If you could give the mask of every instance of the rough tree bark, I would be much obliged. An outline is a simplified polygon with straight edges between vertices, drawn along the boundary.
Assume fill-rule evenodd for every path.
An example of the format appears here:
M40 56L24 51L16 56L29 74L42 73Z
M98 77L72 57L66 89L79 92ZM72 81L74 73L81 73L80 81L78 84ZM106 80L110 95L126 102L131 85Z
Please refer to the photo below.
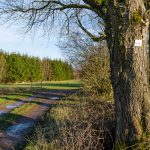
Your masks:
M121 142L132 144L136 141L141 139L143 135L148 134L150 130L150 110L149 87L148 76L147 72L148 66L148 46L149 20L148 21L146 11L143 0L127 0L118 4L113 2L108 10L108 16L105 21L106 25L106 30L108 45L110 52L111 77L115 98L116 125L116 143ZM137 47L134 45L136 40L142 40L142 46Z
M150 128L150 110L149 87L148 76L147 72L148 66L148 58L147 51L150 14L148 17L148 10L150 6L149 0L82 0L86 5L82 3L73 3L73 1L46 0L42 0L42 5L40 5L38 1L34 1L32 4L27 7L24 6L24 0L13 1L11 0L5 0L6 4L2 1L0 6L6 6L0 9L0 14L5 16L5 13L8 13L8 19L16 13L17 15L23 17L26 21L27 17L29 21L28 23L29 29L34 25L40 25L45 19L47 24L47 20L49 16L53 16L53 21L55 18L54 12L62 11L66 9L87 9L93 11L99 15L99 17L103 19L105 23L105 31L107 38L108 47L110 51L111 79L113 87L115 98L116 124L116 143L123 142L127 144L131 144L138 140L144 135L149 134ZM82 30L88 34L93 40L98 41L105 38L106 36L101 36L104 38L96 38L92 36L88 31L87 32L78 20L80 26ZM136 40L142 40L142 45L138 47L134 45ZM47 12L44 19L43 18L44 11ZM20 7L16 6L21 1ZM20 13L24 15L18 15Z
M105 30L107 37L107 41L110 52L111 78L115 99L116 125L116 135L115 139L117 144L118 143L132 144L136 141L141 139L143 135L149 134L150 128L150 109L149 88L148 75L147 71L149 62L147 53L148 47L149 19L144 3L144 0L112 0L107 2L107 12L104 18L105 26ZM84 0L85 3L87 3L93 7L102 10L102 1L96 0ZM136 40L142 40L142 46L137 47L134 45Z

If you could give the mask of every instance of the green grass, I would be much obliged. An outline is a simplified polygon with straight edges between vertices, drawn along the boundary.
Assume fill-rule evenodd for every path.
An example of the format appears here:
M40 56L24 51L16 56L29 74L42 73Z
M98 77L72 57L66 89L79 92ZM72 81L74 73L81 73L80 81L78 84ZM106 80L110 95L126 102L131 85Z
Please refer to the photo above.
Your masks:
M0 105L1 109L7 105L12 104L25 99L33 94L32 92L24 92L23 94L23 91L19 92L20 91L16 92L9 90L12 89L18 89L22 88L27 89L31 87L31 84L29 83L17 83L11 84L13 83L10 83L6 84L0 84ZM15 122L17 118L22 116L27 112L31 110L35 105L39 105L36 103L29 102L15 109L8 114L5 115L0 117L0 130L4 130L7 127ZM43 82L43 89L58 89L62 90L69 89L76 89L80 88L80 81L72 80L70 81L59 81L47 82ZM34 88L40 88L41 84L41 83L36 82L32 84L33 89ZM68 104L72 104L74 102L70 101L70 103L68 100Z
M25 117L25 114L28 112L32 111L35 107L39 105L39 102L42 102L42 100L38 100L37 102L35 101L31 101L22 105L17 108L16 108L9 113L4 115L5 116L0 116L0 131L3 130L4 130L8 127L16 122L17 118L21 117ZM65 100L63 101L58 102L58 104L63 105L73 104L77 104L77 102L72 101L68 101L66 102ZM64 117L65 111L65 109L63 113L61 113L60 118L62 118L62 114ZM10 97L12 96L13 97L11 94ZM62 110L61 108L60 110Z
M9 113L3 116L0 116L0 130L4 130L5 129L11 125L14 124L17 118L22 117L28 112L32 109L34 109L32 108L36 106L39 104L33 103L29 103L31 102L27 103L15 109Z
M27 112L34 106L37 104L35 104L27 103L15 109L9 113L4 115L5 116L0 116L0 130L2 130L6 129L6 128L14 123L15 123L16 119L19 117L20 117ZM28 97L32 95L32 93L9 93L5 94L0 94L0 108L1 108L0 110L4 108L8 105L16 103L22 100L24 100L28 98Z
M68 96L62 100L57 102L57 105L53 106L46 115L43 119L41 123L36 129L32 137L28 140L29 142L24 149L25 150L61 150L84 149L104 149L104 143L103 139L107 137L106 142L111 145L113 143L111 133L109 129L114 129L115 127L114 122L115 124L114 109L112 103L106 102L101 99L101 96L93 95L88 95L83 93L72 94ZM105 131L107 133L104 135Z
M81 82L78 80L69 80L65 81L59 81L43 82L42 84L42 88L45 89L76 89L80 88ZM5 88L41 88L41 83L39 82L29 83L29 82L27 83L14 83L0 84L0 89Z
M109 104L108 106L103 106L104 102L100 100L99 101L99 97L95 96L96 97L83 95L83 93L79 93L77 94L69 95L64 99L60 101L58 101L56 105L52 107L43 119L41 123L36 129L33 136L28 140L29 142L24 149L25 150L38 150L42 149L47 150L58 150L85 149L103 149L103 144L100 142L104 142L98 139L104 139L102 132L103 134L103 128L102 124L104 120L104 119L109 120L107 123L109 123L110 120L114 118L112 113L113 109L114 108L108 108Z
M74 107L71 106L79 105L80 103L81 102L76 99L76 96L70 96L57 102L55 106L54 105L45 116L43 119L44 119L44 123L42 119L42 121L41 124L37 127L32 138L31 136L30 138L27 145L25 146L24 150L37 150L41 149L50 150L61 150L61 148L57 147L57 145L54 141L60 139L56 136L60 136L59 129L61 130L63 125L66 125L66 120L74 120L72 119L76 116L73 117L72 110L74 110Z
M24 100L33 94L29 93L12 93L10 94L0 94L0 106L4 105L5 106L9 104L12 104L17 102L21 100Z

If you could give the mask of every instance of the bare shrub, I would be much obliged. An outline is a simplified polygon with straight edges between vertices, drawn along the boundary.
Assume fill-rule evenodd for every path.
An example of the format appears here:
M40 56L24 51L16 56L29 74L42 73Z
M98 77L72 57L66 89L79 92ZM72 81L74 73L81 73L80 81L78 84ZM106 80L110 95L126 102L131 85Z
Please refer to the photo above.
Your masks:
M38 150L42 149L47 150L99 150L104 149L106 141L107 139L107 143L112 149L113 145L113 140L110 136L111 131L114 126L114 113L113 106L111 103L107 103L99 100L94 100L89 97L81 96L80 94L80 97L76 96L75 95L75 100L78 97L78 101L73 101L71 97L69 99L61 101L57 106L52 108L50 112L46 117L43 125L37 128L34 138L30 144L29 148L33 147L33 149ZM71 103L67 102L71 99Z
M112 93L112 90L110 78L110 71L109 56L107 52L105 47L92 47L92 50L87 55L85 61L82 65L82 71L81 71L83 83L84 91L87 93L99 95L105 94Z

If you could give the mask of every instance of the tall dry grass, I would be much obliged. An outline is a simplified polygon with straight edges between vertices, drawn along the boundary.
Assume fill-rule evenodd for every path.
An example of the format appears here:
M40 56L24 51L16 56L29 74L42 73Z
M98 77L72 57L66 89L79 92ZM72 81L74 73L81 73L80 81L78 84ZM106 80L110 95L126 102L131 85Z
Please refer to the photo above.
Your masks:
M68 97L64 100L60 101L57 105L53 107L45 118L44 117L43 125L37 128L34 136L29 143L28 147L26 147L26 150L32 150L30 149L37 150L93 150L114 149L114 130L115 126L114 111L114 105L113 94L109 77L109 59L108 55L105 50L95 48L87 57L85 63L82 64L83 89L82 92Z
M114 108L112 103L108 102L101 101L97 96L93 100L93 96L91 97L79 94L81 96L77 95L71 96L61 101L55 106L51 110L44 118L42 125L38 126L32 139L30 139L29 144L26 148L26 150L32 150L30 149L37 150L94 150L113 149L114 145L113 146L113 141L114 121Z

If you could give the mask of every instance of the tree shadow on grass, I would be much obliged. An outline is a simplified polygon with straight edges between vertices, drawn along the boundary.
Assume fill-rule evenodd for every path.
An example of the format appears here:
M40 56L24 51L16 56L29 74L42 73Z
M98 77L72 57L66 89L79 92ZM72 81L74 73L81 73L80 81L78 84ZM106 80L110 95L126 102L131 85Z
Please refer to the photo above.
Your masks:
M23 104L26 103L31 103L32 105L32 103L45 106L49 106L51 105L45 102L43 102L41 101L47 100L51 100L51 96L52 98L55 97L61 99L63 98L63 96L57 95L52 95L49 97L47 97L40 95L32 98L36 99L34 100L30 99L32 100L29 99L33 97L32 96L27 98L25 99L27 100L24 100L16 98L2 97L0 97L0 99L8 101L9 101L23 102ZM7 104L7 105L11 105L11 104ZM16 105L14 104L12 104L12 105ZM41 99L40 101L38 100Z
M45 83L41 84L44 86L57 87L72 87L79 88L80 86L80 84L78 83ZM35 84L35 86L38 86L38 84Z
M31 84L32 83L22 84L8 84L10 83L6 84L2 84L1 87L2 88L40 88L41 86L52 87L64 87L68 88L66 87L71 88L71 87L74 88L79 88L81 86L80 83L71 83L67 82L69 83L65 82L67 83L41 83L43 84L39 83L35 83Z
M1 116L0 117L0 131L4 131L6 129L10 126L14 124L17 124L17 120L18 118L22 118L22 120L27 121L33 122L35 120L31 118L30 118L17 114L12 113L8 113L6 114L5 114Z
M9 93L6 95L19 96L24 96L28 97L32 95L34 93L28 94L30 93Z
M11 100L11 101L22 102L26 103L28 102L32 103L36 103L40 105L47 105L46 103L42 103L42 100L52 100L53 96L54 97L59 99L57 100L62 99L66 96L65 95L77 93L79 91L77 90L48 90L52 92L53 93L37 93L34 97L34 95L31 96L30 94L29 97L25 94L20 93L22 94L17 93L16 95L16 93L14 94L10 93L6 94L6 96L1 96L0 95L0 99L8 101ZM20 99L22 98L17 98L9 97L10 95L15 96L17 95L18 97L21 96L25 96L23 95L27 96L27 97ZM41 99L41 102L39 102L39 99ZM34 98L34 100L31 99ZM7 95L9 95L8 96L7 98Z

